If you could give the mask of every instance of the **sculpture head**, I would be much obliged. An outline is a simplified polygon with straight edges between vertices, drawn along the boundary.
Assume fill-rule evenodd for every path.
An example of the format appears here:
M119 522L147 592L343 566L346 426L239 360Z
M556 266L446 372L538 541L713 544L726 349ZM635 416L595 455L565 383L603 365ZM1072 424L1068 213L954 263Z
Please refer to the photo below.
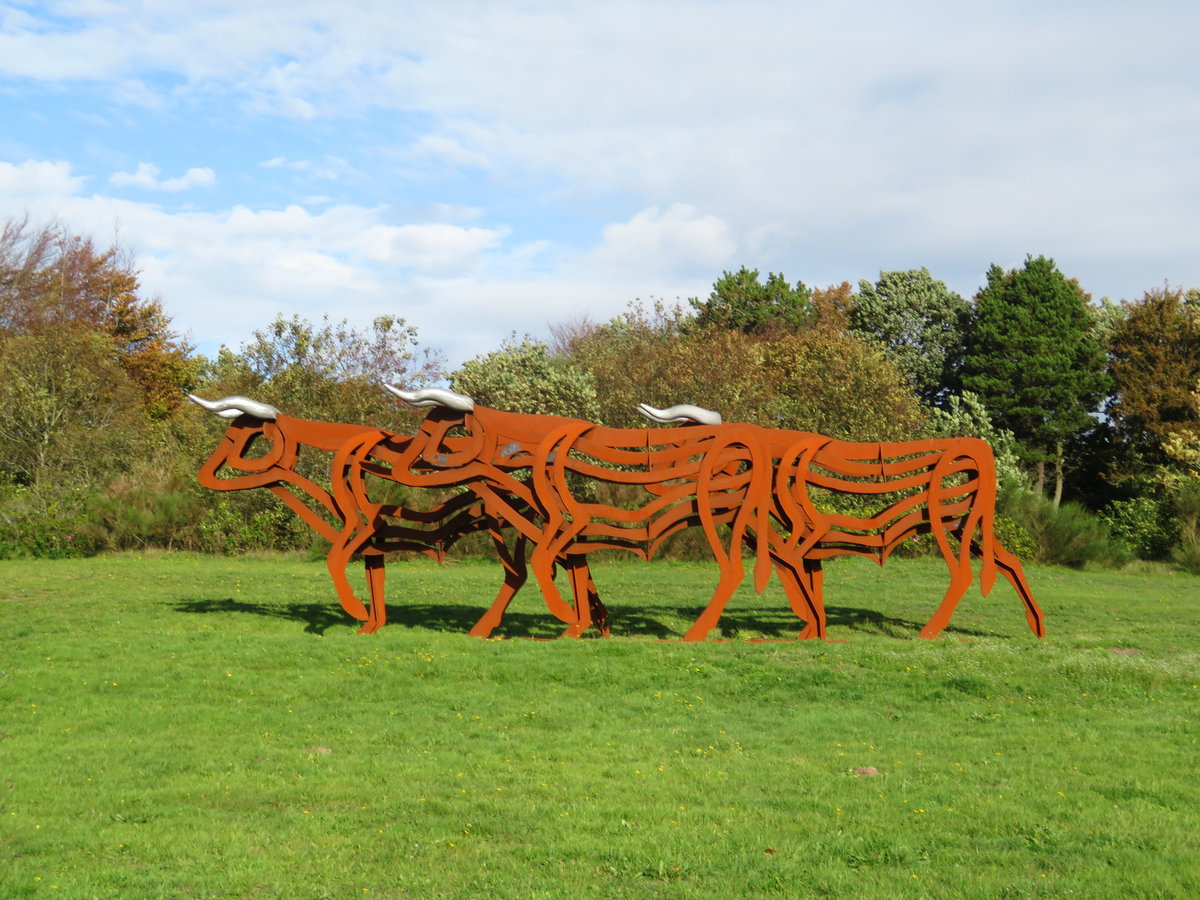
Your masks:
M278 466L291 467L295 462L295 452L283 438L276 420L282 414L275 407L243 396L228 396L219 400L209 401L189 393L187 397L198 405L223 418L232 420L219 446L201 468L199 475L201 483L210 488L221 490L235 490L257 485L262 483L260 478L251 478ZM248 455L251 448L261 438L268 442L269 446L265 453L255 456ZM246 475L218 479L216 473L223 465Z

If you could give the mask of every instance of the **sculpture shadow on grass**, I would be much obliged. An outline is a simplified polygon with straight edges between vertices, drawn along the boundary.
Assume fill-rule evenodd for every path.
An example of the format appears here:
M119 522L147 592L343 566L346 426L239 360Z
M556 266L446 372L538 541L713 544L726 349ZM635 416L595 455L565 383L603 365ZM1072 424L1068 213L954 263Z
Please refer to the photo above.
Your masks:
M323 634L337 626L357 627L358 623L348 617L335 603L302 602L280 603L257 603L229 598L188 598L174 603L177 612L193 615L237 613L269 617L302 623L306 633ZM688 611L672 607L628 607L614 605L609 608L613 636L679 640L689 621ZM794 640L804 624L788 611L768 608L728 609L721 621L721 631L732 639ZM482 614L483 607L454 604L397 604L389 610L389 625L466 634ZM915 637L923 624L915 620L891 616L866 608L830 606L826 609L828 624L843 634L875 634L904 639ZM517 639L549 639L558 637L565 626L544 611L526 612L510 609L494 637ZM945 631L962 638L990 636L987 632L951 625ZM593 630L584 637L599 637Z

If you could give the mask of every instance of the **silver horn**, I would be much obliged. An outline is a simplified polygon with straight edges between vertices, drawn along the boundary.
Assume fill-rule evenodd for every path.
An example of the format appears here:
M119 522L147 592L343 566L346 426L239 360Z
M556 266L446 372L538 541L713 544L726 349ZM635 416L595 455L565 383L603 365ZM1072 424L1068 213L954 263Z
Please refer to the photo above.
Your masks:
M280 413L275 407L243 396L230 396L214 401L209 401L189 393L188 398L202 407L222 417L232 419L244 414L263 420L274 421Z
M474 401L468 396L445 389L437 388L429 388L407 391L395 387L389 384L384 384L385 388L405 402L414 407L422 407L443 406L465 412L470 412L474 410Z
M707 425L720 425L723 421L720 413L689 404L679 404L663 410L657 409L644 403L639 403L638 408L641 414L652 420L661 424L686 423L693 423Z

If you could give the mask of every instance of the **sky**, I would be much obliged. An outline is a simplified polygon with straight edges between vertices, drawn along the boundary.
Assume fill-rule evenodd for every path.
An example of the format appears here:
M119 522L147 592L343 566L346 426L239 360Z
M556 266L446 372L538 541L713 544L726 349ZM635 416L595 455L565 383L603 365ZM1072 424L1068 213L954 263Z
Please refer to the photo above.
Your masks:
M721 272L745 266L817 287L923 267L967 298L980 289L989 266L1019 267L1028 254L1049 256L1095 298L1135 299L1151 288L1200 286L1200 75L1194 60L1200 3L1053 0L993 2L706 0L548 2L185 0L0 1L0 220L56 221L105 245L115 239L134 254L145 293L160 297L175 326L208 356L223 344L235 350L280 314L366 326L378 315L402 316L453 367L519 334L548 339L550 324L608 320L636 301L704 299Z

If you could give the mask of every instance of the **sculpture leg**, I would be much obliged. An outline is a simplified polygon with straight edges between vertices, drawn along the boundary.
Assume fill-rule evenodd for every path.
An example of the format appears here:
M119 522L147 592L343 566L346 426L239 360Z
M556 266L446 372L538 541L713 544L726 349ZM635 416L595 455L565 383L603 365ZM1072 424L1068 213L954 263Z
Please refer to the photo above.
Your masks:
M386 622L386 602L384 589L385 577L385 560L382 553L373 553L365 557L364 563L370 598L370 609L366 622L359 630L359 634L369 634L377 632Z
M360 621L368 620L368 613L362 602L355 595L347 577L346 571L353 549L349 541L344 540L333 545L327 555L326 564L342 607L347 614Z
M1025 578L1019 558L1009 552L993 538L993 554L998 565L1024 604L1028 624L1035 635L1039 637L1045 637L1043 615Z
M586 573L586 569L582 568L577 564L569 564L566 566L571 584L575 603L576 619L574 623L569 624L562 634L563 637L579 637L591 626L594 607L591 602L587 587L587 579L586 574L581 578L581 571Z
M470 631L471 636L487 638L499 624L512 599L527 579L528 573L525 560L525 550L526 540L524 536L518 536L515 546L515 551L510 553L497 526L491 533L500 559L505 572L505 580L492 604Z
M586 605L587 612L586 616L581 616L581 622L585 619L596 627L602 636L609 637L608 611L599 598L585 555L581 554L568 554L564 564L570 578L577 610L582 610ZM584 624L579 633L587 628Z
M949 546L948 537L941 544L943 554L951 575L951 581L943 600L934 614L920 632L920 638L931 639L936 638L949 622L957 605L972 581L972 575L969 552L969 544L963 546L957 560Z
M799 572L791 563L776 558L776 569L793 612L806 623L798 635L798 639L807 640L817 638L826 639L826 619L823 604L821 563L817 560L802 560Z
M683 640L688 641L704 641L708 633L717 623L731 597L743 579L743 571L740 556L732 556L723 563L720 580L710 602L685 634Z
M538 583L549 611L559 620L568 624L563 636L578 636L590 623L590 609L581 614L586 605L580 604L582 610L576 610L564 600L554 580L554 568L555 558L548 546L549 540L543 538L534 549L530 558L530 566ZM587 621L581 624L581 620L586 617Z

